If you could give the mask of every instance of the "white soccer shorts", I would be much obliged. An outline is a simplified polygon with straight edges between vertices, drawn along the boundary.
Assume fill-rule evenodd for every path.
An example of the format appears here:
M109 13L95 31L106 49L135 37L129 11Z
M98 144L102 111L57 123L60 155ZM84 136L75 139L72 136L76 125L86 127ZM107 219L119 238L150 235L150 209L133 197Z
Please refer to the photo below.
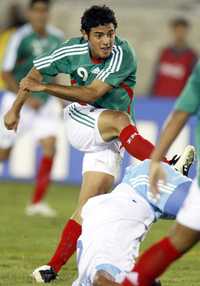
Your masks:
M112 193L98 196L90 199L88 201L83 208L82 213L83 222L82 227L82 233L77 244L78 278L73 285L91 286L94 279L95 275L98 270L103 270L107 272L114 278L116 282L120 282L127 272L131 270L138 255L140 243L149 229L154 220L154 213L150 205L127 184L121 182Z
M113 140L110 142L105 142L102 138L98 128L98 120L100 115L105 109L96 108L90 105L83 105L76 103L72 103L65 108L64 114L64 118L66 126L67 133L67 137L72 146L77 149L85 153L83 163L82 173L89 171L93 171L107 173L116 177L117 177L122 156L123 158L124 149L120 150L120 144L119 140Z
M196 179L195 178L190 188L189 193L184 202L184 203L177 216L177 222L189 228L193 229L197 231L200 231L200 188Z
M55 100L50 98L42 107L37 110L32 109L26 105L23 106L20 116L20 120L17 132L11 130L7 130L5 126L3 121L3 117L10 108L16 96L10 92L5 92L2 99L0 109L0 148L5 148L5 149L9 148L13 146L18 136L22 136L27 132L31 132L34 140L38 140L46 138L50 136L56 136L57 132L58 116L57 108L55 111Z

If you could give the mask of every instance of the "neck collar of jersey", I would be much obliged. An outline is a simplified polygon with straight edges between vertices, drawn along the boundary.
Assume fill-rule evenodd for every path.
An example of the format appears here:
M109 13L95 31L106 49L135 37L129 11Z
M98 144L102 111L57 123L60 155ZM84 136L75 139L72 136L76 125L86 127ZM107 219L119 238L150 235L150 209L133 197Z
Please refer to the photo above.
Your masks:
M93 64L100 64L105 60L102 59L91 57L91 60Z

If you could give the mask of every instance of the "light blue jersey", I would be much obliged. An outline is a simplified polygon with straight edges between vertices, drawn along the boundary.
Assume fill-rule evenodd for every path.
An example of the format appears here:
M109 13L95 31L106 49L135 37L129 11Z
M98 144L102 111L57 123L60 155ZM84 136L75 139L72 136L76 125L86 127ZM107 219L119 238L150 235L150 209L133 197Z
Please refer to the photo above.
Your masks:
M166 174L166 184L158 184L160 191L159 197L157 199L153 198L151 193L149 189L149 170L150 160L146 160L136 165L132 165L127 168L122 182L128 184L139 194L151 205L154 211L157 218L161 217L166 218L174 218L181 206L187 194L192 181L192 180L187 177L182 175L180 172L176 171L172 167L165 163L162 163L164 170Z
M150 160L146 160L137 165L132 165L126 169L126 173L121 183L109 194L104 194L89 199L83 208L82 213L83 224L82 227L82 232L77 244L77 261L79 272L78 278L73 284L73 286L92 286L96 271L103 271L109 273L115 280L119 284L121 280L132 267L134 259L138 256L139 246L141 242L150 228L151 224L156 221L159 217L170 218L175 217L182 204L188 192L191 183L190 179L182 175L167 164L163 163L163 167L167 175L167 185L160 184L160 198L156 201L152 197L149 188L149 170Z

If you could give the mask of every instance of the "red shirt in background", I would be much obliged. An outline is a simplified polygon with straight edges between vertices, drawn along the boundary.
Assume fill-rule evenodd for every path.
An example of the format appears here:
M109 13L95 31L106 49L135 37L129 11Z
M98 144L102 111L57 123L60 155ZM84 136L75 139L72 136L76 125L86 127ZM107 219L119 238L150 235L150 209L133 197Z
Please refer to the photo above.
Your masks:
M161 54L156 71L155 77L152 89L152 95L159 97L178 97L184 87L187 80L191 73L193 68L197 61L197 55L195 51L190 48L185 48L181 50L171 47L166 47L161 53Z

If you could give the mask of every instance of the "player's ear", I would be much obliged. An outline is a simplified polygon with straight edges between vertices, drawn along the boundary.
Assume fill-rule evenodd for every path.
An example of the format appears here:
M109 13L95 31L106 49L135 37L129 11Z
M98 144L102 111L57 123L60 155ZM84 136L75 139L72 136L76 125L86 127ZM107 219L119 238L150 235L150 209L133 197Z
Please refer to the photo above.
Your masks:
M85 30L81 29L81 32L85 40L88 41L88 35Z

